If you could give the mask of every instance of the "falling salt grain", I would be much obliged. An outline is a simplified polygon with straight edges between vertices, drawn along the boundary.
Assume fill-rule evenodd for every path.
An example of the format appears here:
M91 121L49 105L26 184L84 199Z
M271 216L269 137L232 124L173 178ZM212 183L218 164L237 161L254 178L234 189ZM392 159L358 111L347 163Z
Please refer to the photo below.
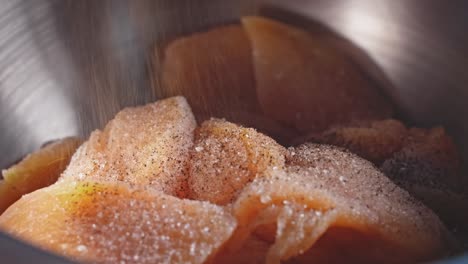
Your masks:
M345 177L341 176L340 175L339 180L343 185L344 183L345 185L346 181Z
M84 173L80 172L78 175L78 179L80 179L80 180L84 179L85 175Z
M190 247L190 255L193 255L191 256L195 255L196 251L195 253L196 248L196 244L194 243L192 243Z
M76 248L77 251L82 252L87 251L87 247L84 245L78 245Z
M198 152L200 152L204 150L205 149L201 146L197 146L196 148L195 146L195 151Z
M270 202L271 201L271 197L268 195L261 195L260 198L261 203L264 203L265 204Z

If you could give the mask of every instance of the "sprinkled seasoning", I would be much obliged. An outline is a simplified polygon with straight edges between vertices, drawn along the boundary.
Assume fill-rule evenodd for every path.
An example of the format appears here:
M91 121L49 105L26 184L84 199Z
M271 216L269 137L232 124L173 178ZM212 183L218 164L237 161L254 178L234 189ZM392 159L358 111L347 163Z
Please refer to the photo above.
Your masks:
M367 230L376 236L361 257L365 258L372 246L380 251L380 255L373 255L375 262L384 261L394 262L422 260L446 253L448 240L450 235L436 215L413 198L405 191L399 188L381 173L370 163L352 154L330 146L309 144L294 148L295 155L287 155L286 169L269 171L267 176L257 178L242 191L233 206L233 211L240 226L254 226L263 224L265 220L265 212L270 212L268 216L269 223L276 223L277 229L267 236L277 238L266 254L269 263L278 263L282 260L298 255L312 247L318 237L324 236L336 226L356 231ZM275 205L276 213L271 214L271 205ZM353 248L352 242L348 247Z
M250 128L245 128L223 120L217 119L213 119L204 122L196 132L195 139L195 146L202 146L204 151L200 151L196 148L192 153L189 168L189 185L191 189L191 194L190 198L200 200L209 201L216 204L224 205L232 201L243 187L259 175L270 169L280 169L284 168L284 155L287 151L270 138Z
M262 251L254 253L268 263L279 263L302 254L306 257L317 248L321 250L320 241L342 227L366 238L365 250L359 249L360 241L344 240L337 244L340 250L344 248L366 260L370 252L376 252L368 260L398 262L426 260L444 253L450 235L435 215L384 176L370 163L348 152L331 146L308 144L287 150L268 137L252 129L239 126L220 119L210 119L197 128L190 109L183 98L176 97L142 107L125 109L101 131L95 131L87 142L75 154L69 167L58 183L24 197L0 218L0 226L42 247L84 262L129 263L203 263L209 261L224 263L223 256L244 256L239 261L255 261L243 253L253 242L257 250L260 242ZM399 173L405 173L411 166L400 166ZM317 255L312 254L314 261L323 262ZM333 253L324 258L346 255ZM203 201L183 200L181 196ZM269 243L251 239L257 236ZM409 165L415 160L408 158Z
M186 173L189 151L193 145L193 134L196 124L194 117L184 97L173 97L144 106L124 109L107 125L103 131L94 131L90 138L73 157L73 161L63 174L61 178L70 178L98 180L107 180L112 179L143 186L149 185L166 193L182 197L187 196L187 187L180 183L186 182Z
M135 189L125 184L83 182L72 188L66 180L36 192L15 206L32 206L25 215L20 216L22 221L14 220L15 214L4 214L0 220L0 227L8 225L10 230L15 230L14 225L21 221L29 223L22 234L34 237L31 242L47 249L61 253L80 261L106 263L169 263L204 263L210 256L214 255L231 236L236 226L236 221L224 208L204 202L184 200L155 191ZM74 203L66 202L66 197L73 195ZM62 202L55 201L59 196Z

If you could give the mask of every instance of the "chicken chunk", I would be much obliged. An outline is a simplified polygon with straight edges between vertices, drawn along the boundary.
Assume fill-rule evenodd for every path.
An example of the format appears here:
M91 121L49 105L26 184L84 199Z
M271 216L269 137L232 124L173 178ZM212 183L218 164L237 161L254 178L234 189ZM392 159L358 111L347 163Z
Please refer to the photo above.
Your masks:
M94 131L88 141L81 146L73 157L70 164L63 174L61 178L86 179L120 181L143 186L151 186L166 193L182 197L187 195L187 169L189 157L189 151L193 145L193 132L196 126L196 122L189 106L184 97L174 97L144 106L125 109L118 113L114 119L108 123L103 131Z

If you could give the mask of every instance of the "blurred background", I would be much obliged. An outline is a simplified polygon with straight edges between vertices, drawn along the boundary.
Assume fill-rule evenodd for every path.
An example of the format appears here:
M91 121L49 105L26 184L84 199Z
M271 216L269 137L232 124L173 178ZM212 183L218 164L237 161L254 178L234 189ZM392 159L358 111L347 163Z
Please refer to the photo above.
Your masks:
M343 0L239 1L189 0L167 1L137 0L133 1L115 0L102 1L4 0L0 9L0 127L2 134L0 141L0 167L4 167L47 141L71 135L87 135L91 130L101 127L122 107L154 101L160 80L153 73L158 71L159 64L154 62L155 48L180 35L209 28L210 26L234 22L242 15L258 12L307 27L307 23L319 22L355 44L361 51L352 52L372 76L379 79L388 92L398 103L399 107L408 119L420 125L446 125L462 146L467 145L464 135L468 130L468 122L460 122L467 113L468 84L468 35L465 30L468 23L468 2L461 0L445 2L434 0L388 1L359 0L347 1Z

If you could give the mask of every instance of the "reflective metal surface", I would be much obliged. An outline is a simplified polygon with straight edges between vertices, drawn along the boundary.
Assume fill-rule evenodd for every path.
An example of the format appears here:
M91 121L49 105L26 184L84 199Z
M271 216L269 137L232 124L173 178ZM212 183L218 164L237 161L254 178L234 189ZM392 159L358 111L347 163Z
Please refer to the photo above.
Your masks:
M171 1L131 0L76 1L66 0L0 0L0 169L49 140L71 135L86 135L93 129L101 126L124 106L140 104L155 100L153 87L157 87L159 81L151 75L147 67L159 67L151 63L152 46L182 34L204 29L217 24L235 21L240 15L252 13L256 10L291 23L301 24L310 19L319 21L345 37L367 52L368 57L355 53L356 59L366 66L371 59L381 70L369 67L369 73L380 79L407 118L419 125L445 125L461 147L466 161L468 146L468 85L468 1L460 0L445 1L433 0L279 0L249 1L185 0ZM8 263L26 263L24 256L31 256L35 263L41 262L36 254L27 255L31 250L0 236L0 257ZM277 11L272 5L299 15L299 17L291 16L290 12ZM48 256L43 254L45 263Z

